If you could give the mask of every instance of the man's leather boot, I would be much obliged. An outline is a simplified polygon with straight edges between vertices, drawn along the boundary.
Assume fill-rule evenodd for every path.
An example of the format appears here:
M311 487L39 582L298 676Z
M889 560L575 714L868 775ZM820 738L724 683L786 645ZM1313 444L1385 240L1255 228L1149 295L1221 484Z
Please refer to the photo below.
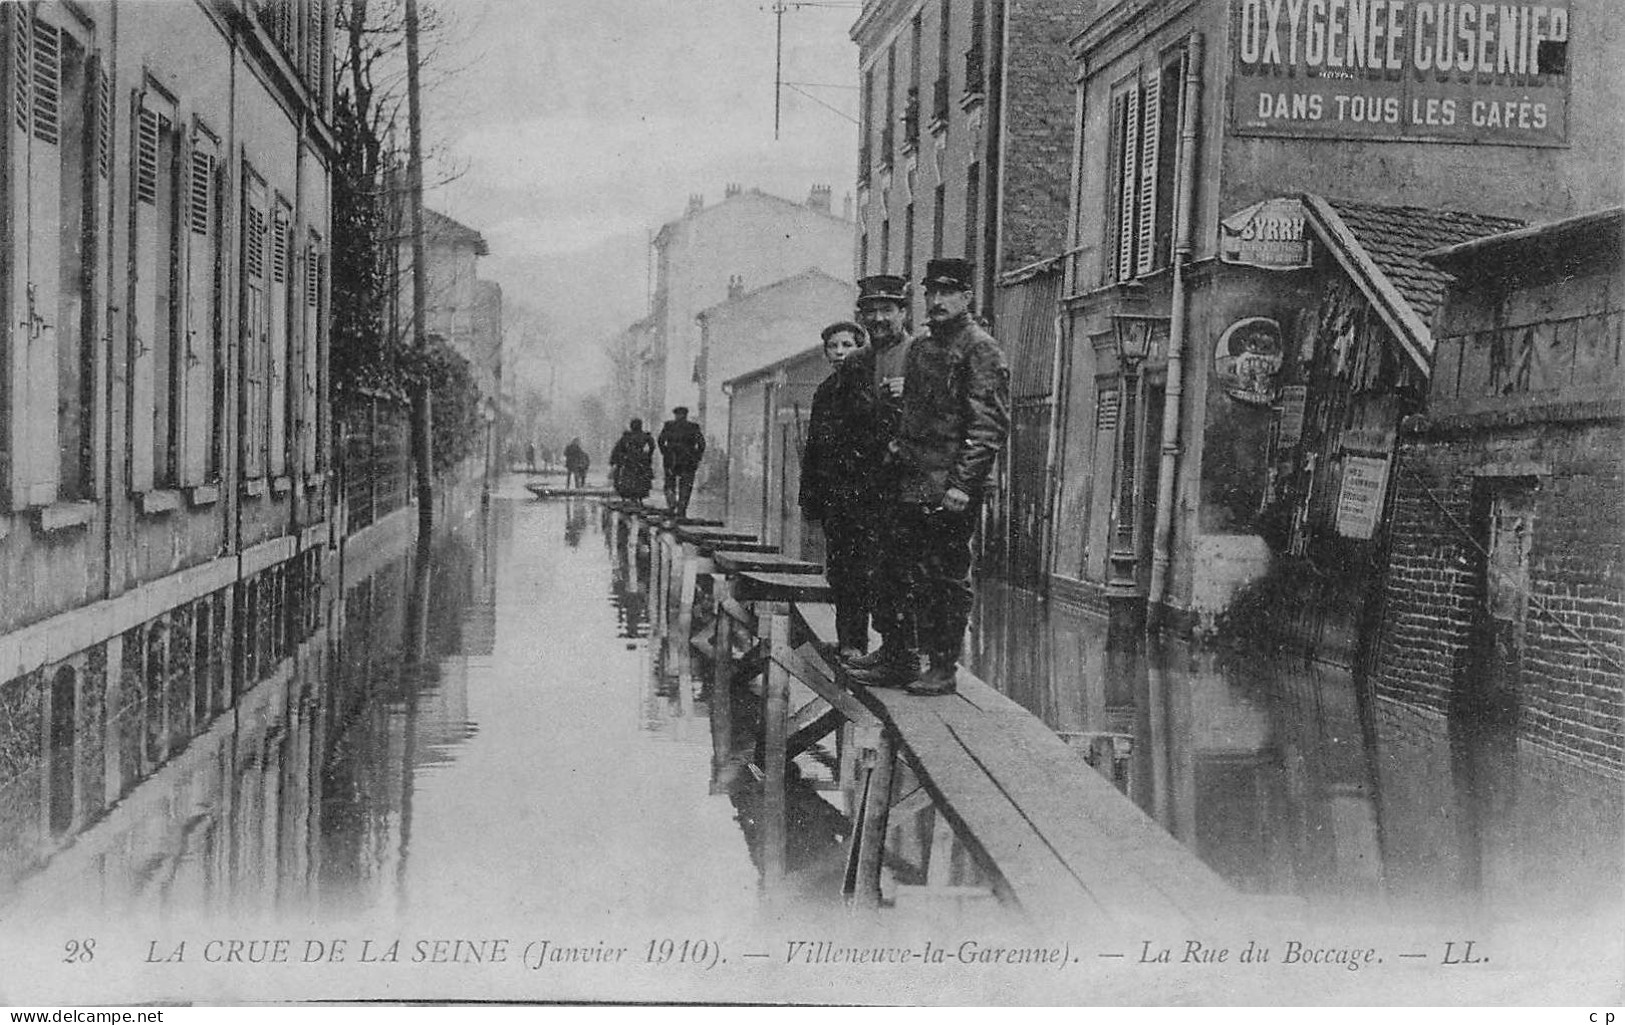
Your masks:
M920 677L918 653L894 647L889 655L867 666L849 665L848 675L853 681L871 687L904 687ZM882 647L881 652L889 650Z
M930 668L916 680L905 687L909 694L920 696L952 695L956 690L957 664L953 662L943 662L933 659Z

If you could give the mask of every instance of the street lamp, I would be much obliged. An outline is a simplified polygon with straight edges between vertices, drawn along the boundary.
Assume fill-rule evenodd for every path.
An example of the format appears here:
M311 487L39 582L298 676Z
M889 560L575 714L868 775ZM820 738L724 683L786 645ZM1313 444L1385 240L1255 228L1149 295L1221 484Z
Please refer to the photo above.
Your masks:
M1139 598L1137 528L1141 489L1139 470L1140 442L1138 403L1141 380L1140 368L1151 352L1154 328L1163 318L1120 314L1113 317L1113 340L1118 358L1121 377L1118 425L1118 479L1109 557L1108 593L1119 598Z

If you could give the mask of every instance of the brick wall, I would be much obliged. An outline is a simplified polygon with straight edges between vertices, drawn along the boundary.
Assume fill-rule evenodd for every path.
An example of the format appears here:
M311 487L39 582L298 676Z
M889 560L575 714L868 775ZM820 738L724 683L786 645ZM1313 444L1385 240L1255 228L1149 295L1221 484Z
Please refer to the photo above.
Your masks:
M1619 667L1625 663L1625 482L1618 457L1625 431L1617 420L1580 423L1531 423L1520 426L1411 435L1402 442L1395 497L1391 553L1384 588L1385 606L1375 684L1380 695L1447 712L1454 696L1483 682L1472 678L1476 619L1482 606L1483 556L1475 539L1475 491L1500 476L1530 474L1537 482L1529 563L1529 602L1522 665L1514 686L1519 733L1532 743L1614 771L1625 769L1625 679Z
M998 270L1005 273L1064 251L1074 132L1073 64L1066 41L1084 26L1085 0L1009 0L1009 47L1004 99L1005 130L1003 236Z

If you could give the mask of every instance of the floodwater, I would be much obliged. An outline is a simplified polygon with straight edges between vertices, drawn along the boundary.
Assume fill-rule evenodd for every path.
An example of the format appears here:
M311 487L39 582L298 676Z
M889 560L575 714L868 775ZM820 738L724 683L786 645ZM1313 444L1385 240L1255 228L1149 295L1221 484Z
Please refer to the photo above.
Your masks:
M194 999L481 994L482 976L394 978L379 989L348 974L213 978L152 960L228 921L239 935L295 935L299 944L349 936L348 970L366 937L487 938L520 930L592 951L605 942L731 937L816 923L896 930L915 921L894 908L856 917L840 901L848 820L824 750L802 756L787 797L789 834L783 881L764 885L759 780L738 758L717 758L704 690L651 639L647 563L588 498L535 502L512 479L421 560L410 550L351 565L318 588L289 580L255 598L236 671L256 681L207 713L231 669L205 668L221 606L165 628L198 640L196 677L164 669L156 631L124 640L123 674L157 665L166 681L91 717L106 737L82 737L0 793L0 939L43 934L50 943L122 922L158 990ZM1141 651L1108 645L1104 623L997 584L983 584L970 636L970 665L1072 742L1135 802L1238 889L1300 921L1480 908L1487 914L1577 915L1618 898L1622 873L1619 782L1558 761L1499 732L1360 697L1347 673L1300 663L1249 661L1169 645ZM603 976L566 992L600 998L673 995L670 979ZM776 983L753 989L735 977L718 996L779 1000L794 991ZM255 621L299 595L285 644ZM942 1000L951 990L870 992L870 1000ZM1009 924L990 909L958 923L980 929ZM980 990L976 999L1014 1001L1016 991ZM116 672L95 658L86 671Z
M1019 589L984 583L970 633L972 668L1082 749L1105 744L1105 771L1136 804L1242 892L1300 901L1312 918L1411 916L1430 919L1468 909L1499 918L1570 916L1621 905L1624 789L1617 778L1572 763L1519 739L1507 726L1428 711L1362 693L1348 670L1292 658L1245 657L1173 643L1137 647L1112 643L1103 619L1046 603Z

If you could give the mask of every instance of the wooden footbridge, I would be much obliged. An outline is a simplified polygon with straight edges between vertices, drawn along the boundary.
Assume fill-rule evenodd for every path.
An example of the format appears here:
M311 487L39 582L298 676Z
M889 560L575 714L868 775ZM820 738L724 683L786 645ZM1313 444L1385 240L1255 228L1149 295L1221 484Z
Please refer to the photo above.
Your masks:
M1094 738L1100 771L1029 712L962 668L955 696L929 698L856 684L838 667L830 592L821 567L780 553L752 532L731 530L718 521L678 520L660 509L609 500L603 513L627 539L629 562L640 547L649 553L651 625L667 661L690 669L709 691L714 781L747 767L763 776L760 865L769 888L785 874L787 784L795 758L833 737L836 757L830 789L840 789L850 822L843 893L855 905L875 907L914 901L996 902L1029 917L1112 927L1147 921L1193 928L1250 917L1239 895L1111 785L1110 737Z

